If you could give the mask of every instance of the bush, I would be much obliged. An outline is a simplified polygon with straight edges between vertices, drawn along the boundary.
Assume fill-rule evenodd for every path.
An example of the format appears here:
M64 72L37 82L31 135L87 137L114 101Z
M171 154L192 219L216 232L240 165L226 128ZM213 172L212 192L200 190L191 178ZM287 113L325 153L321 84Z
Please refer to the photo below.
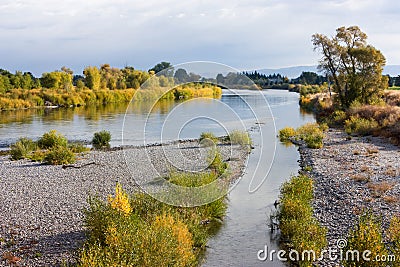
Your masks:
M221 200L199 207L189 208L175 207L162 203L143 193L137 193L129 197L119 184L117 184L115 196L109 197L109 201L103 202L96 198L89 199L89 207L85 212L85 224L89 233L89 237L80 255L79 266L196 266L196 260L201 251L195 247L204 247L209 233L209 226L202 223L202 220L224 215L224 212L220 213L220 208L226 211L226 205L220 205L225 202Z
M290 142L290 138L295 136L296 134L296 130L294 128L290 127L285 127L279 131L279 138L281 142Z
M347 244L343 251L356 250L360 252L360 254L364 251L368 250L372 253L369 256L371 260L367 261L360 255L359 260L349 258L345 259L342 263L345 267L350 266L386 266L386 264L382 265L382 262L372 260L379 256L388 254L386 250L384 245L381 231L380 224L374 216L370 213L366 213L360 217L358 223L353 230L350 231Z
M223 175L228 166L226 162L223 162L223 159L219 149L212 148L214 149L210 149L208 155L207 159L209 163L209 165L208 167L218 175Z
M211 132L202 132L199 139L200 144L204 146L213 146L213 145L218 143L218 138Z
M308 123L296 129L296 138L300 139L305 141L308 147L314 149L323 147L323 140L324 136L323 129L327 129L323 126L322 127L317 123Z
M326 229L320 225L318 221L313 216L313 210L312 206L313 192L312 180L308 177L304 175L299 175L291 178L288 182L284 183L281 189L280 204L277 216L281 233L281 238L283 242L284 248L288 252L293 249L298 251L301 256L304 250L314 250L318 258L321 252L321 251L327 244L326 233ZM300 261L301 259L297 263L301 266L311 266L312 261L317 259L305 259L305 261Z
M103 130L103 131L98 132L94 133L94 138L93 136L92 143L93 147L97 149L107 148L111 147L109 143L111 139L111 133L108 131Z
M89 151L90 149L83 144L81 143L72 143L74 144L69 144L68 146L73 153L83 153Z
M234 130L233 131L229 133L229 139L231 144L238 144L242 146L249 145L251 145L252 144L251 139L249 135L246 131Z
M67 147L68 141L62 134L57 133L57 131L55 130L51 130L50 132L43 134L43 135L38 141L38 146L43 149L50 149L54 147Z
M400 259L400 217L398 216L394 216L391 220L390 225L388 231L388 239L390 240L391 244L390 250L395 256L397 261L399 261Z
M345 130L347 134L351 134L368 135L373 133L373 131L377 130L379 126L377 122L372 118L369 119L361 118L357 116L352 116L347 120L345 122Z
M46 154L44 158L44 162L48 164L54 165L71 164L75 162L76 160L75 154L68 148L63 146L55 146L50 149Z
M26 138L20 138L16 143L11 145L11 149L10 153L11 155L11 159L16 160L17 160L29 157L30 154L36 149L36 145L35 142L30 139Z

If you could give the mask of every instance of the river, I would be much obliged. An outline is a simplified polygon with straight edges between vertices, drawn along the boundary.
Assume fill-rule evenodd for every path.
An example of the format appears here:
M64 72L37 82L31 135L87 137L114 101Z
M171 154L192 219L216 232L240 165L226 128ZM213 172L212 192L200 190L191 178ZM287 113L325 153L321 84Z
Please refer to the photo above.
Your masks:
M269 90L261 92L239 90L237 91L224 91L220 100L204 99L195 99L184 102L165 101L155 104L142 102L123 105L109 105L102 107L85 107L62 109L35 109L0 112L0 148L6 148L20 137L28 137L36 139L49 130L55 129L66 136L69 140L89 142L96 131L107 130L112 134L111 146L151 143L176 139L197 138L201 132L211 131L218 135L225 135L227 130L244 127L250 129L254 144L245 174L228 195L229 201L226 219L214 237L210 239L202 266L284 266L280 261L258 261L257 252L267 246L269 250L277 248L277 242L269 232L268 223L269 214L274 210L273 203L278 197L280 185L292 175L297 173L299 155L295 146L286 146L276 141L276 130L288 126L295 127L314 120L312 115L301 112L298 105L299 94L281 90ZM264 182L264 175L269 172ZM254 114L262 114L255 118ZM146 113L151 108L151 114ZM265 104L268 99L269 106Z

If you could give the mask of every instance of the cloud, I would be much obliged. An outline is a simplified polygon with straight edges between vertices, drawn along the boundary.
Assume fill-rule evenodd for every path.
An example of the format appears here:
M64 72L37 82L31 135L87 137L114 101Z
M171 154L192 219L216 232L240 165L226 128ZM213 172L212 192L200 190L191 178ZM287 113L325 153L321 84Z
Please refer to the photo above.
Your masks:
M221 1L209 0L189 1L167 0L162 2L153 0L142 1L120 0L111 1L101 0L44 0L40 1L24 0L3 0L0 6L0 34L5 41L0 43L0 49L7 52L2 59L3 68L17 69L28 68L38 74L66 65L80 72L87 65L95 65L107 62L121 67L127 63L139 68L147 69L162 60L178 63L195 60L206 60L217 61L242 69L316 64L319 55L313 52L310 39L312 34L319 32L332 35L338 26L359 25L370 37L371 43L381 50L392 64L400 60L400 52L395 49L394 39L398 41L400 22L395 18L396 12L400 10L400 4L386 0L381 1L335 0L326 1L308 0L301 1L289 0L277 0Z

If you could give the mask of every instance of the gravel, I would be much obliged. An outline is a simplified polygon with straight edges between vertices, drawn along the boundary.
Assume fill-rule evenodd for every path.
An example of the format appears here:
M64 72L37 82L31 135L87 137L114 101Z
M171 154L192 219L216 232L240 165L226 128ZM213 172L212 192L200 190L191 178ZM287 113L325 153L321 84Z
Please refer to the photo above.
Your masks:
M73 166L81 168L44 165L39 163L26 160L12 161L6 156L0 156L0 266L10 266L10 261L15 260L16 266L62 266L76 263L78 252L85 239L85 234L83 209L87 207L87 197L96 195L103 199L114 192L116 181L120 182L128 192L133 192L139 189L135 181L153 178L152 174L165 175L173 166L183 169L199 170L206 167L205 159L207 155L208 148L200 148L196 140L171 142L162 146L158 145L135 147L110 151L93 151L81 156ZM232 173L232 179L238 178L242 173L248 153L246 149L242 149L238 146L219 145L224 160L229 161Z
M382 220L383 229L387 228L392 217L400 214L400 149L382 138L369 136L365 137L350 137L342 131L329 129L324 140L324 147L320 149L310 149L301 144L299 148L301 158L300 163L302 167L308 166L312 168L310 174L314 181L314 215L328 230L327 236L330 249L338 249L337 244L338 239L346 239L349 231L353 227L364 210L369 209ZM318 264L322 266L336 266L339 262L326 260ZM389 184L388 190L377 191L373 185Z

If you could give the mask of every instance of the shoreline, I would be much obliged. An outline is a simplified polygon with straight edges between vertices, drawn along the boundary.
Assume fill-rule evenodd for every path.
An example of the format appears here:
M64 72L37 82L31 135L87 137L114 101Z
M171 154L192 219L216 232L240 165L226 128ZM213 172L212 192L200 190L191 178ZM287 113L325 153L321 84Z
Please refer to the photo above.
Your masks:
M312 149L300 144L298 148L300 155L300 167L314 180L314 194L313 205L315 218L328 230L327 234L328 246L332 249L338 249L336 243L338 239L347 239L348 232L356 225L359 216L366 210L370 210L382 220L383 229L387 229L392 216L400 214L400 161L400 148L390 143L383 138L370 136L348 138L348 135L341 130L329 129L324 140L324 147L320 149ZM326 260L316 263L320 266L332 266L332 264L339 264L339 261L331 262Z
M82 212L88 205L87 200L89 196L98 196L102 199L114 193L116 181L120 182L126 191L132 193L140 190L134 180L143 178L148 172L149 167L144 164L148 155L154 156L153 167L161 174L169 172L171 165L168 160L173 160L174 164L185 164L184 159L199 160L199 155L206 155L206 148L199 146L197 139L192 140L178 140L165 144L155 144L147 146L138 146L108 151L91 151L80 158L74 165L79 168L69 168L58 165L46 165L26 160L11 161L7 156L0 156L0 204L0 215L0 256L9 251L19 258L21 266L59 266L63 264L72 264L76 262L78 250L85 240L84 216ZM218 146L224 161L228 161L232 172L231 181L237 180L243 173L245 163L248 157L248 152L246 148L241 149L222 144ZM133 177L125 160L127 150L129 157L133 157L139 166ZM165 158L164 150L169 150L168 155L173 157ZM6 260L0 257L0 265L6 264Z

